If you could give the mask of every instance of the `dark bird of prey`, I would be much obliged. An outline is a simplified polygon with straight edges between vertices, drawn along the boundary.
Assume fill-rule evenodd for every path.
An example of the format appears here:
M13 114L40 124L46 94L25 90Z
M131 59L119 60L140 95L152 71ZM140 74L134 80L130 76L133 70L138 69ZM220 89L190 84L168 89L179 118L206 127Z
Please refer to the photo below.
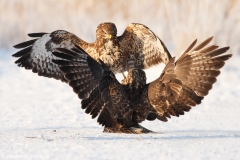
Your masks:
M166 64L171 57L167 49L161 40L147 27L141 24L133 23L129 24L121 36L117 36L117 29L114 23L102 23L97 27L96 34L96 41L93 43L87 43L73 34L63 30L58 30L51 33L35 33L27 34L31 37L38 37L38 38L15 45L14 48L25 48L12 55L15 57L21 57L15 62L19 67L23 67L26 69L31 69L34 73L38 73L39 76L43 76L51 78L59 79L65 82L68 81L64 78L64 74L61 72L56 64L52 63L52 59L57 59L52 53L57 48L61 48L72 49L76 45L82 48L93 58L97 61L102 60L109 68L114 73L122 73L130 68L138 68L145 69L162 62Z
M192 43L177 61L173 58L168 62L161 74L156 80L150 83L146 84L146 76L144 70L137 68L132 68L128 71L128 75L121 83L116 79L114 74L103 61L98 62L77 46L72 50L58 48L57 52L53 52L54 56L61 58L52 61L58 65L61 71L65 74L65 78L69 80L69 84L81 100L82 108L94 118L98 116L97 122L105 127L104 132L123 133L147 133L152 132L138 124L147 119L151 121L156 119L165 122L172 116L179 116L187 112L193 107L199 104L208 93L212 86L216 82L216 78L220 73L219 69L223 67L225 63L232 55L230 54L224 54L230 47L219 48L215 45L207 46L213 37L206 40L194 48L196 40Z

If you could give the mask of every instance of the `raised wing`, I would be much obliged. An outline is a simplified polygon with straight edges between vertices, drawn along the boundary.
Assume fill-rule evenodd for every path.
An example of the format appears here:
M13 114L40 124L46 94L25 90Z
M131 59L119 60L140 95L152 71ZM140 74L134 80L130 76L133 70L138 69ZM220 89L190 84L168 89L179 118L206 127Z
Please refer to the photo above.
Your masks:
M60 52L54 52L53 54L57 57L64 60L53 60L59 67L61 71L65 73L65 76L69 81L70 86L72 87L75 93L77 93L80 99L83 99L82 104L82 108L85 109L86 107L86 113L90 113L94 119L99 113L98 122L107 127L111 127L115 128L119 127L123 124L130 124L131 120L131 115L132 111L129 105L129 101L123 88L121 84L117 80L114 75L106 66L100 59L100 64L96 61L84 51L81 48L77 47L78 48L73 50L61 49L56 49Z
M127 68L139 68L143 69L148 68L154 65L156 65L162 62L166 64L167 64L171 56L169 52L162 41L147 27L145 25L134 23L130 23L126 28L122 36L118 37L120 46L123 51L128 54L126 64L131 66ZM131 59L139 59L139 62L132 67L130 63L131 63Z
M197 46L198 47L193 48L196 43L195 40L179 59L175 63L175 58L172 58L166 66L160 77L154 81L149 84L148 91L148 96L149 102L154 109L156 115L152 114L149 115L149 120L153 120L156 118L163 121L167 121L166 117L170 118L170 115L176 116L183 115L184 111L188 111L194 106L201 103L202 98L207 95L212 86L216 82L216 78L220 73L219 69L223 67L225 63L224 61L228 60L232 56L231 54L223 55L230 47L226 47L218 49L217 50L218 46L214 45L208 47L204 47L212 40L213 36Z
M18 57L20 58L15 62L19 67L23 67L26 69L31 69L34 73L38 73L39 76L42 76L52 78L59 79L64 82L68 81L64 78L64 74L61 72L56 64L52 63L52 59L58 59L51 53L55 51L55 48L62 48L71 49L76 45L87 45L87 43L83 41L79 38L73 34L66 31L61 30L57 30L49 34L50 33L35 33L27 34L31 37L38 37L38 38L18 44L14 46L14 48L21 49L23 49L11 56Z

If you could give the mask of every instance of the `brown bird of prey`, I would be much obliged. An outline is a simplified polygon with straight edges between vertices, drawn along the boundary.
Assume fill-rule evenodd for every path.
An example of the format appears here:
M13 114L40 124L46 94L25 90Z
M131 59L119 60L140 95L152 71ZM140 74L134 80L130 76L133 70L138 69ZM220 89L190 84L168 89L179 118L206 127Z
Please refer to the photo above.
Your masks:
M129 24L121 36L117 36L117 29L114 23L102 23L97 27L96 34L96 41L93 43L88 43L79 38L75 35L66 31L58 30L51 33L35 33L27 34L31 37L40 37L35 39L15 45L14 48L25 48L12 55L15 57L21 57L15 62L19 67L23 67L26 69L31 69L34 73L38 73L38 75L62 80L62 81L67 82L62 72L61 72L56 64L52 63L52 59L57 59L52 53L57 48L61 48L72 49L76 45L83 49L93 58L97 61L102 60L109 68L114 73L122 73L130 68L136 68L145 69L162 62L166 64L171 57L167 49L161 40L147 27L141 24L133 23Z
M59 67L61 71L65 74L65 78L69 80L69 84L82 100L82 108L94 118L98 116L97 122L105 127L104 132L125 133L147 133L152 132L138 124L147 119L151 121L157 119L166 122L172 116L177 116L182 115L190 110L194 106L198 105L208 93L212 86L216 82L216 78L220 73L219 69L223 67L225 63L232 55L230 54L224 54L230 47L217 48L219 46L213 45L206 47L213 37L206 40L194 48L196 40L192 43L177 61L173 58L168 62L161 74L156 80L150 83L146 84L146 76L144 71L139 68L132 68L128 71L128 75L121 83L116 79L114 74L103 61L99 63L80 48L76 46L74 50L61 49L57 49L58 52L53 52L54 56L61 58L61 60L53 60Z

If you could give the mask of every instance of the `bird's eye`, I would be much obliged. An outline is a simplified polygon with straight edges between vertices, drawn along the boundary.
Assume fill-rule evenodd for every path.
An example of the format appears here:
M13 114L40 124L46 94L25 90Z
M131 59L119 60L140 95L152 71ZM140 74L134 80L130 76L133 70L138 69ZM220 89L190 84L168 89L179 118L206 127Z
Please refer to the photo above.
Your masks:
M102 31L103 31L106 36L107 32L104 28Z

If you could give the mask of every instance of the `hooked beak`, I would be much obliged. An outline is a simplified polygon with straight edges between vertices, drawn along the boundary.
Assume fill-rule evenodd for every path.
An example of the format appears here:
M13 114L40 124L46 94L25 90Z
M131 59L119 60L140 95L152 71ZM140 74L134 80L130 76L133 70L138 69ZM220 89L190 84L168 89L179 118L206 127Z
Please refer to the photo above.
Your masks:
M108 34L107 38L111 39L113 37L112 34Z

